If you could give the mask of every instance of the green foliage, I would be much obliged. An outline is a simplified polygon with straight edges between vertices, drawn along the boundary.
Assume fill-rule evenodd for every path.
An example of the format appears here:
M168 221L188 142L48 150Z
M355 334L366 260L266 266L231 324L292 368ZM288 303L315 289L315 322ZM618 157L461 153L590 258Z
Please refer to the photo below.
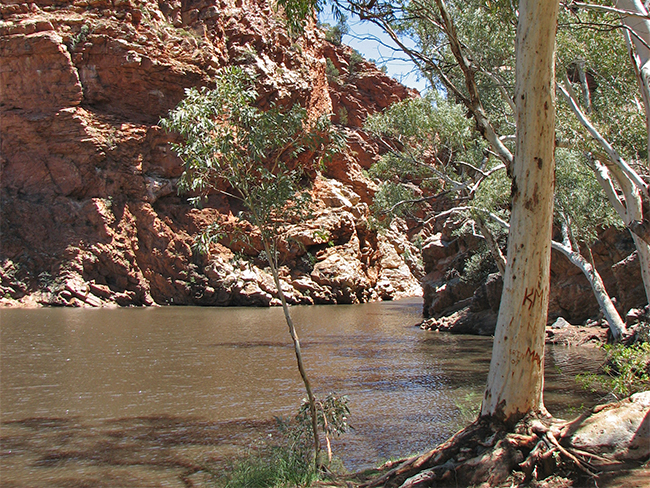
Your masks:
M328 117L322 117L312 123L306 120L306 110L298 105L283 109L273 106L265 112L254 106L257 96L252 79L240 69L231 67L218 72L215 89L186 89L186 96L161 124L166 130L178 132L183 142L173 145L173 151L183 160L184 170L179 182L179 189L192 193L191 201L198 204L212 190L239 200L245 208L239 217L246 219L259 229L264 255L270 266L292 340L299 370L310 402L315 458L317 462L319 448L316 409L310 385L304 368L299 342L280 284L277 247L281 228L285 223L299 219L308 213L307 192L303 191L302 167L297 158L304 152L311 151L316 158L327 156L345 145L343 137L332 131ZM211 226L204 237L198 239L196 246L205 250L213 240L223 235L216 226Z
M334 393L330 393L322 400L317 400L317 416L319 425L327 437L337 437L347 432L350 428L348 421L350 412L347 395L340 396ZM298 413L295 418L298 425L302 426L301 430L311 436L310 422L311 421L308 402L305 398L302 403Z
M439 139L438 144L442 147L459 148L464 146L473 134L473 124L466 118L464 109L455 103L444 98L436 92L432 92L423 97L415 99L408 99L391 105L385 112L368 117L365 128L374 134L398 138L413 145L421 145Z
M516 3L508 2L470 0L462 3L454 2L446 2L447 9L455 25L459 40L467 50L467 54L477 67L475 76L484 108L497 132L505 134L514 132L513 128L514 116L508 102L502 95L499 85L503 86L508 93L514 91L514 54L516 27ZM431 82L431 86L437 87L451 84L463 95L468 95L464 74L458 66L445 33L441 30L440 11L434 2L410 2L402 0L391 4L394 12L390 24L392 28L403 35L411 37L418 47L417 52L430 61L422 64L422 73Z
M341 125L347 125L349 120L348 117L348 111L345 106L341 106L339 109L338 113L339 117L339 121Z
M309 271L313 270L314 267L316 262L316 256L310 252L306 252L301 258L301 261L303 264L307 269Z
M254 63L259 56L255 46L249 45L247 44L241 52L240 56L237 59L238 62L243 63Z
M485 209L493 212L506 221L509 219L509 211L511 192L511 180L504 169L492 173L491 176L483 181L476 191L472 205L475 209ZM491 164L488 169L495 168L494 164Z
M325 229L315 229L312 234L314 239L318 240L321 243L326 243L332 245L333 245L333 242L331 242L331 236L332 238L330 231L329 231Z
M75 51L78 45L84 43L87 39L88 35L92 32L91 26L85 23L81 27L79 33L70 40L68 46L70 52Z
M225 488L250 488L301 487L309 486L320 477L311 459L312 455L311 447L313 440L311 426L311 420L308 401L304 400L295 417L287 419L276 418L277 432L271 435L262 443L249 451L229 469L219 485ZM347 397L330 394L323 399L317 401L318 409L318 421L322 430L328 438L339 436L349 430L348 419L350 414Z
M226 474L225 479L220 480L219 486L226 488L249 488L304 487L309 486L319 477L311 460L310 444L303 432L299 432L295 424L291 424L280 422L279 429L279 435L273 436L263 445L251 450L239 459Z
M354 75L358 72L360 64L366 60L358 51L353 49L349 59L349 71L350 75Z
M340 47L344 35L348 34L349 30L347 23L347 19L345 16L341 16L338 20L337 25L331 26L328 24L321 24L320 27L324 29L325 33L325 39L330 42Z
M591 109L587 115L596 127L626 159L647 159L647 139L645 123L637 81L621 30L613 27L620 25L620 19L616 15L585 9L577 15L561 8L557 37L557 77L562 82L577 61L582 63L590 86ZM558 98L557 132L577 149L591 151L599 149L570 111L563 99ZM585 95L578 80L574 78L573 86L584 108L586 105Z
M334 64L331 59L327 58L326 61L325 73L329 83L332 84L338 84L340 81L340 72Z
M629 346L618 344L613 345L607 344L602 347L606 352L606 361L602 368L604 374L600 375L592 374L578 375L576 379L585 387L595 391L599 388L603 388L618 398L626 397L634 393L650 389L650 342L639 342Z
M320 12L322 8L322 4L321 0L278 0L276 4L279 7L283 10L286 18L288 30L295 35L302 33L308 18L310 18L316 12Z
M594 176L592 170L587 167L584 156L577 152L559 148L556 152L556 181L555 210L556 220L565 222L569 227L574 239L578 242L590 245L596 240L600 229L612 226L623 227L623 222L608 202L606 195Z
M456 393L456 398L455 405L459 412L457 419L458 427L459 429L464 427L476 420L480 412L482 397L480 393L473 391L468 391L460 398L458 397L459 393Z
M462 179L468 167L465 163L475 166L482 165L485 146L461 107L435 93L430 93L419 99L411 99L393 104L383 113L369 116L364 127L368 132L387 143L390 150L367 171L369 176L380 181L380 187L375 197L373 208L375 213L388 213L395 217L402 217L414 212L426 197L421 192L438 192L454 188Z
M496 265L490 254L488 247L484 245L479 247L465 262L461 276L461 280L467 283L479 284L485 280L489 274L497 271Z
M192 250L196 253L206 255L209 253L210 245L217 243L226 237L226 234L222 230L221 226L217 223L211 223L201 232L194 238L192 245Z
M184 171L179 182L180 190L191 194L190 201L198 205L210 191L218 191L242 201L247 210L239 215L257 226L268 243L275 243L278 227L282 222L299 218L306 210L307 192L301 192L302 167L295 161L304 151L313 151L317 157L325 157L344 144L340 137L332 132L328 118L320 118L311 128L307 125L305 109L296 104L287 110L276 107L264 112L254 106L257 96L251 79L237 68L227 68L219 73L215 88L187 89L185 99L160 122L165 129L179 133L184 141L173 145L173 150L184 162ZM214 240L211 236L199 238L198 247L204 247Z
M417 195L415 187L391 181L386 181L381 183L374 197L371 209L373 216L379 216L385 213L389 213L392 218L406 217L410 215L415 206L412 204L406 204L400 205L401 202L409 202L416 199ZM390 223L388 220L385 225Z

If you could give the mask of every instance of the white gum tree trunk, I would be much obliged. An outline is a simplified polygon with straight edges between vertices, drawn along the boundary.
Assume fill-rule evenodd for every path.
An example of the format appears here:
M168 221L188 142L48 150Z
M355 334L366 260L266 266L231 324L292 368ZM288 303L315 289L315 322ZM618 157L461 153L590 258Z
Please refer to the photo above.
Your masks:
M617 0L616 4L619 9L637 14L637 16L631 15L622 15L623 24L629 29L629 38L636 50L636 56L633 55L632 62L635 64L645 108L647 122L650 115L650 47L650 19L642 16L648 16L648 11L641 0ZM650 124L648 124L648 147L650 147Z
M517 139L513 170L511 227L508 240L507 263L487 386L480 414L512 424L528 413L544 410L542 397L545 330L548 305L554 186L555 107L554 100L554 52L558 6L558 0L522 0L519 4L516 74Z
M650 149L650 22L647 9L641 0L617 0L616 5L622 10L636 13L637 15L622 16L622 20L628 29L629 38L634 46L635 53L631 53L632 61L635 65L639 84L644 104L648 134L648 148ZM650 304L650 244L633 233L632 236L636 245L647 299ZM638 201L628 204L628 213L627 225L634 221L643 221L645 216L643 214L641 201L644 193L648 198L648 186L638 185L637 191L642 195L632 195L630 194L636 189L632 188L626 195L626 200L633 200L627 198L628 194L631 196L637 196Z

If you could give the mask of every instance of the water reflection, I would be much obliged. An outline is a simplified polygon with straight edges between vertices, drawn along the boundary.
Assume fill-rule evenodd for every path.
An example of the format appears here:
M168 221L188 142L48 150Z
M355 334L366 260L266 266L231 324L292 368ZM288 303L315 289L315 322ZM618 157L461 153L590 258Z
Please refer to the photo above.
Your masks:
M196 466L231 454L272 427L272 417L291 415L304 395L281 309L246 309L164 308L160 309L95 310L54 309L0 311L2 330L2 468L17 486L55 486L64 479L87 480L114 476L114 486L174 486ZM489 365L490 338L444 335L413 328L420 318L420 299L337 307L294 307L293 315L301 337L306 364L319 395L334 391L349 395L354 429L334 446L350 469L366 467L388 458L422 451L444 440L466 420L480 400ZM552 414L563 415L571 406L595 402L576 387L572 376L598 364L593 351L551 348L547 355L546 403ZM161 464L167 467L167 474L160 473Z

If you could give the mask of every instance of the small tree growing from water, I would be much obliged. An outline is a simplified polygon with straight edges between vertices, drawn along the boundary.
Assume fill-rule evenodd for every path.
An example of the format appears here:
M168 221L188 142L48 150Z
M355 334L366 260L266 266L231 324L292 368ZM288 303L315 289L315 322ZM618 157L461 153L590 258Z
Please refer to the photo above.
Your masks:
M293 343L298 367L308 398L316 462L319 452L318 422L316 401L304 366L300 343L279 278L278 243L283 223L305 214L308 209L308 194L301 182L304 176L301 165L297 161L298 156L306 151L312 151L316 159L343 145L342 138L333 133L327 116L309 122L306 110L297 104L285 110L275 106L265 112L254 106L258 96L251 78L238 68L226 68L217 76L215 89L187 89L185 99L160 122L165 129L179 133L183 139L181 143L173 144L173 149L183 162L184 171L179 184L180 190L191 193L190 200L197 205L209 192L218 192L241 202L246 210L239 215L259 229L263 253L269 265ZM222 237L218 225L212 225L199 242L207 244Z

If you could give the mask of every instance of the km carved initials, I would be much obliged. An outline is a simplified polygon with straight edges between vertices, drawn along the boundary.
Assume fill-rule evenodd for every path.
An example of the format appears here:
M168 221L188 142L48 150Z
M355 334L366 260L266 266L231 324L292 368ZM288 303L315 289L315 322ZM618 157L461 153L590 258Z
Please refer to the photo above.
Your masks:
M536 288L530 290L526 288L523 302L522 306L526 306L528 302L528 310L531 310L535 304L538 298L542 301L543 293L542 291L540 291Z

